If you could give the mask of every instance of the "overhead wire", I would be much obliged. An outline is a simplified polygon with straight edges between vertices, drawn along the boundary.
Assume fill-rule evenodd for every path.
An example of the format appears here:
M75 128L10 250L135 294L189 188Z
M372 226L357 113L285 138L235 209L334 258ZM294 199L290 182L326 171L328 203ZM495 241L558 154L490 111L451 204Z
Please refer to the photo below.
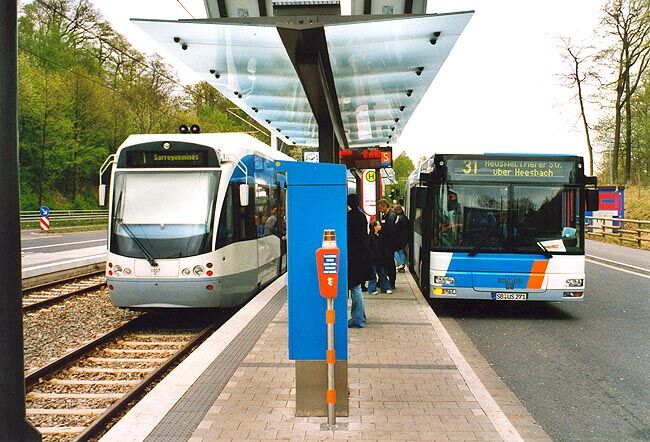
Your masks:
M180 0L176 0L179 5L189 14L192 19L194 19L195 18L183 4Z

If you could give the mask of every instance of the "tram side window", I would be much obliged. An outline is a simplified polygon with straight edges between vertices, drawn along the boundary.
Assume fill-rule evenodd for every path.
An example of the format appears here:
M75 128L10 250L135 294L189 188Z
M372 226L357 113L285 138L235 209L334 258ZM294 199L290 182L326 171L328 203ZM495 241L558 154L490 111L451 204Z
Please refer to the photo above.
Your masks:
M275 215L275 225L270 233L275 235L279 237L283 237L286 233L285 202L286 204L286 189L276 185L273 192L274 198L272 210L272 215Z
M227 189L226 196L225 196L218 225L217 240L217 248L225 246L234 242L235 241L234 216L233 206L234 202L233 191L233 184L230 184Z
M267 235L266 226L270 213L270 200L269 187L267 186L257 184L255 187L255 221L257 236L261 238Z
M255 228L254 211L255 208L253 204L243 207L241 206L239 198L239 192L234 192L236 204L235 206L237 215L235 216L236 222L236 241L255 239L257 236ZM249 186L249 201L253 201L253 196L254 188ZM239 187L239 184L235 185Z

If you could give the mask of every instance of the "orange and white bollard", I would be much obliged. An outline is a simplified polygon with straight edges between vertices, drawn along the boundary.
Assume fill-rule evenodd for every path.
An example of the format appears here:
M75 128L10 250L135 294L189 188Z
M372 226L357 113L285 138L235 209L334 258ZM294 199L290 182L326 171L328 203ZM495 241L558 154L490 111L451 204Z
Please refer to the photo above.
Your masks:
M328 410L328 420L327 424L329 428L334 429L336 425L336 401L335 378L335 352L334 327L335 321L334 300L337 296L338 278L339 249L336 244L335 230L325 230L322 245L316 252L317 268L318 272L320 295L326 298L327 304L326 310L327 344L326 357L328 385L327 387L326 398Z

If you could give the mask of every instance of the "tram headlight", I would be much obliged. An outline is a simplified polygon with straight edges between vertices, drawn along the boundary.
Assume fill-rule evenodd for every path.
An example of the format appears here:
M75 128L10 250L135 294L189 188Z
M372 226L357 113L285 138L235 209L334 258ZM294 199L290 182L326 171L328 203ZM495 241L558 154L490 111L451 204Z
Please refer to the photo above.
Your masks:
M128 276L131 275L132 271L130 268L124 268L123 273L124 271L124 274Z
M451 285L455 284L455 277L453 276L440 276L436 275L435 277L434 275L434 283L436 284Z
M191 274L191 270L189 268L185 268L182 270L182 274L185 276L190 276Z
M122 270L121 266L117 265L116 264L113 268L114 275L117 276L121 276L122 274Z
M577 278L573 278L571 279L566 279L565 285L568 287L582 287L584 284L584 280L582 279Z
M194 267L193 270L194 275L199 277L203 275L205 271L204 267L200 265L198 265Z

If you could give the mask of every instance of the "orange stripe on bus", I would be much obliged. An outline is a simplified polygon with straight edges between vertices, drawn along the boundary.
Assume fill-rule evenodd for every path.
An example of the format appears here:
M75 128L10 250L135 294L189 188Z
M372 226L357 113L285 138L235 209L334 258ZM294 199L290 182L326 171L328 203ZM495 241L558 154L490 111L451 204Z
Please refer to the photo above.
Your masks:
M326 355L326 363L329 364L334 364L335 362L335 350L327 350Z
M329 324L334 324L335 322L335 311L331 309L327 309L329 310L326 310L326 323Z
M547 260L534 260L530 273L530 275L526 289L540 289L542 286L544 280L545 274L549 261Z
M336 402L336 390L329 390L328 388L327 393L327 403L330 404L335 404Z

